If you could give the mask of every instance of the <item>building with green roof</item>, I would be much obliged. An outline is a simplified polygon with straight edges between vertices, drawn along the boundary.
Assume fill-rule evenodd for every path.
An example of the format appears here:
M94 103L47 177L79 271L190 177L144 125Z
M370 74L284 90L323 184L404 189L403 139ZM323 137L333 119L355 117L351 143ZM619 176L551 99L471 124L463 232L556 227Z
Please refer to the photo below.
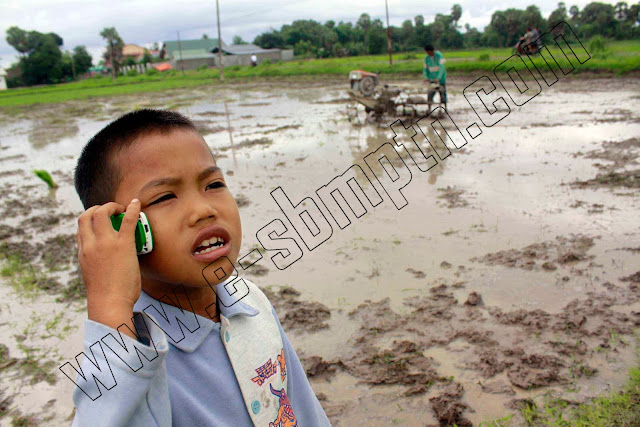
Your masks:
M218 66L218 53L219 44L218 39L203 38L197 40L165 41L161 50L160 57L171 63L174 68L189 70L198 68L204 65L208 67ZM251 56L256 56L258 64L267 59L273 62L281 60L288 60L293 59L293 50L267 49L263 49L253 44L228 45L222 40L223 66L241 65L247 66L251 64Z
M216 56L212 51L219 46L218 39L203 38L197 40L165 41L159 56L168 61L177 69L183 69L188 70L198 68L204 64L208 67L217 66L217 60ZM223 40L222 41L223 52L227 46Z

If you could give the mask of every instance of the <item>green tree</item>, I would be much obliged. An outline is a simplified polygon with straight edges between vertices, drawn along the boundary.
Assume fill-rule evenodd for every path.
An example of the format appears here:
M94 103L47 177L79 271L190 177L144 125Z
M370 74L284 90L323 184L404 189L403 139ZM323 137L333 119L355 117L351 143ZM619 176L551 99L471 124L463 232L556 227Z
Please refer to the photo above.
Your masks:
M628 11L628 6L626 2L618 2L615 6L614 8L615 12L615 16L618 21L622 21L626 20L627 15Z
M463 47L468 48L476 47L481 45L481 39L482 33L477 30L477 28L472 28L468 22L465 26L465 32L463 35Z
M569 14L571 15L571 20L574 25L575 25L578 23L580 11L578 7L578 6L573 5L575 6L571 6L569 10Z
M627 14L626 21L632 25L640 24L640 2L629 7L628 10Z
M281 49L286 47L284 40L280 32L276 30L272 30L272 31L261 34L256 37L255 38L253 43L265 49L279 48Z
M62 52L62 80L71 81L74 77L74 68L75 64L72 55L68 51Z
M142 64L152 63L153 62L153 58L149 50L148 49L144 49L144 52L140 62Z
M562 21L569 21L574 31L582 38L602 33L605 37L631 38L640 36L640 4L628 5L623 1L614 6L596 2L587 4L582 11L575 5L568 8L566 3L560 2L547 20L543 18L539 8L533 5L524 9L510 8L495 11L492 15L490 24L481 32L467 25L461 33L459 22L463 11L459 4L454 4L449 13L437 13L432 23L426 23L422 15L415 15L413 20L405 19L400 26L390 27L391 39L396 50L410 51L422 48L427 43L432 43L440 49L485 46L513 46L529 27L536 27L541 33L545 33ZM261 34L254 39L254 43L264 48L285 48L294 49L295 53L311 57L342 56L384 52L386 47L385 27L379 19L374 20L366 13L362 13L355 22L327 21L323 24L312 20L298 20Z
M100 32L100 36L107 42L107 46L103 56L106 62L107 59L111 64L112 75L114 80L123 64L123 56L122 51L124 44L115 27L106 27Z
M356 28L360 30L363 35L362 40L364 44L365 51L368 52L368 41L369 29L371 26L371 20L370 15L366 13L362 13L357 21Z
M43 34L33 31L29 35L30 42L32 49L27 57L22 57L20 61L24 82L29 85L56 83L63 77L63 71L62 54L57 43L56 39L47 34Z
M612 37L614 32L615 24L614 10L613 5L595 2L593 2L586 5L583 9L581 15L581 27L583 30L583 36L589 38L595 35L601 35L604 37Z
M451 11L451 18L453 22L456 27L458 26L458 22L462 14L462 7L458 4L454 4Z
M247 42L243 40L241 36L237 35L236 35L232 37L234 38L233 39L232 43L235 45L247 44Z
M63 45L63 40L60 36L55 33L51 32L52 33L47 33L46 35L51 37L55 42L58 47L59 45L59 47Z
M91 55L87 51L85 46L81 45L74 48L72 56L75 65L76 75L80 75L86 73L92 65L92 59Z
M369 54L380 54L386 51L387 41L385 31L381 20L377 19L372 21L367 32L366 37L368 43L366 46L366 52Z
M21 56L19 63L19 67L22 72L22 79L25 84L29 85L55 83L59 81L63 75L63 67L62 54L59 47L63 42L62 38L58 35L54 33L45 34L35 31L26 31L14 26L7 30L6 38L7 42L19 52Z
M547 20L547 26L550 31L552 29L559 23L567 20L567 16L565 4L561 1L556 9L552 12ZM561 32L564 30L564 27L559 27Z
M6 33L6 42L10 45L15 49L22 55L26 55L31 49L29 42L29 36L28 32L17 27L13 26L8 29Z

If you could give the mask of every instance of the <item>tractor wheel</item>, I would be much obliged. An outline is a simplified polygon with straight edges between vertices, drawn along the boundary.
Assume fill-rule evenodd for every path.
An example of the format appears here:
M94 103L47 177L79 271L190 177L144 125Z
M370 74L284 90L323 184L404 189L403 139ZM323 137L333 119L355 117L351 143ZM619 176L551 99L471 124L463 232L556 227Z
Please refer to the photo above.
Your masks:
M361 93L365 96L370 96L373 94L376 84L374 77L370 76L366 76L361 80L360 85L360 89Z

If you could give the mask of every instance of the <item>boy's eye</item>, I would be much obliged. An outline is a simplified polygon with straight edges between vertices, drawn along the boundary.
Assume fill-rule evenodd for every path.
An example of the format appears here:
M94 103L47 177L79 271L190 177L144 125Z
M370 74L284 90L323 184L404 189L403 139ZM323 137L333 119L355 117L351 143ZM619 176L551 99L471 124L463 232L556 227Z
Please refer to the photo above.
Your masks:
M205 188L220 188L225 187L225 183L221 181L216 181L211 183Z
M174 197L176 197L172 194L166 194L161 197L150 203L149 205L152 205L163 202L163 201L168 200Z

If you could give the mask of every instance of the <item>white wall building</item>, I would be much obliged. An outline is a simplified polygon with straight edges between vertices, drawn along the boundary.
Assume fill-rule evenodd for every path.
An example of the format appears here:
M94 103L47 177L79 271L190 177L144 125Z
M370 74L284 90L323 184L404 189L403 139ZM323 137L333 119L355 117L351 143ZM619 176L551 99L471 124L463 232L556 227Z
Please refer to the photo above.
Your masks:
M6 72L4 69L0 68L0 90L5 90L7 89L6 80Z

